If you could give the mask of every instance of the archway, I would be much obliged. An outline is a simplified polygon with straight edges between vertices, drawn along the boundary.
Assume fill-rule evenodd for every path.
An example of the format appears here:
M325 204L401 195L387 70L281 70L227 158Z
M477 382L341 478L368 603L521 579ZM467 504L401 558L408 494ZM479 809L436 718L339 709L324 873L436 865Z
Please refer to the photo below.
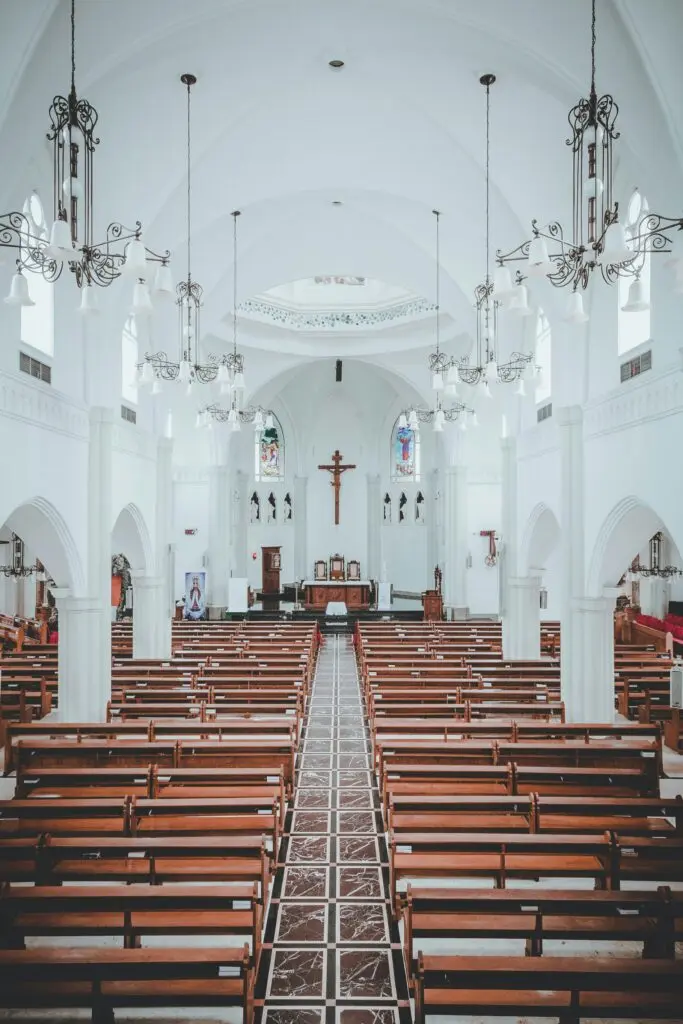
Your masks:
M85 594L85 578L81 556L73 537L60 512L47 499L35 497L14 509L4 522L8 530L22 538L27 550L39 559L55 586L68 588L75 597Z
M560 557L560 544L561 530L557 517L551 508L541 501L533 509L526 525L521 546L519 570L523 576L541 576L544 599L540 612L540 619L560 619L561 572Z
M609 513L599 530L588 567L588 595L597 597L602 595L604 587L615 587L636 555L646 549L650 538L660 530L669 536L677 549L681 550L676 538L654 509L636 496L628 496L620 501Z

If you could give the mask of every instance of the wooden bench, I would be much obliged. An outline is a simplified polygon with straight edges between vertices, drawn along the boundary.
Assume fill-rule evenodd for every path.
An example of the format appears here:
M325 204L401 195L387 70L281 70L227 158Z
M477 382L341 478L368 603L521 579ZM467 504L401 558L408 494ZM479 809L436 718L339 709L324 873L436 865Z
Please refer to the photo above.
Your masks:
M544 940L606 942L629 941L642 943L644 957L675 957L675 943L683 938L683 893L673 893L666 886L654 891L614 891L482 889L459 889L455 890L414 888L409 885L405 893L399 894L398 910L403 920L404 955L409 977L414 976L416 964L416 943L425 938L447 941L485 940L489 942L523 940L527 956L542 956Z
M0 1007L8 1009L89 1008L94 1024L113 1024L115 1008L234 1006L243 1007L242 1024L251 1024L253 1016L253 970L250 965L249 950L245 948L173 948L169 949L39 948L28 950L0 950Z
M258 966L263 922L263 905L255 885L224 883L220 886L208 885L153 886L148 884L107 886L34 886L4 885L0 891L0 944L3 948L24 949L27 939L73 936L86 937L114 936L122 938L124 948L137 948L147 936L249 935L253 965Z
M550 1017L564 1024L575 1024L587 1018L606 1020L649 1018L680 1021L683 990L683 961L601 957L470 957L424 956L420 954L418 961L415 1020L420 1024L434 1014L454 1019L461 1015L518 1017Z

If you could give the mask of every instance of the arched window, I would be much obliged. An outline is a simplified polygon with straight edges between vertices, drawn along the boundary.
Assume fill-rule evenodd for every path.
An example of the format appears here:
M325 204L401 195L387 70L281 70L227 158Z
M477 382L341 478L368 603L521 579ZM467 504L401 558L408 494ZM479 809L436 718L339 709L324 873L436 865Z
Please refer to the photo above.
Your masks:
M412 480L418 482L420 478L420 434L419 429L413 429L408 426L401 426L397 419L392 433L391 456L391 476L393 480L400 481Z
M552 355L552 338L550 324L544 312L539 307L537 317L535 355L536 365L541 369L535 385L535 399L537 403L545 402L551 397L552 387L551 369Z
M256 481L280 481L284 479L284 440L282 428L277 418L269 414L264 429L260 431L255 431L255 465L254 476Z
M618 278L618 354L620 355L650 340L651 334L651 326L649 302L650 294L651 258L648 250L644 257L639 277L643 287L643 297L648 308L640 310L623 310L629 299L629 288L635 278L628 276ZM637 236L642 218L649 212L645 198L636 190L633 194L628 205L625 227L627 238Z
M268 496L267 501L267 506L266 510L267 514L267 522L276 522L277 518L277 502L274 493L271 491Z
M125 322L122 334L121 359L122 379L121 393L124 400L135 404L138 399L138 388L135 382L136 367L138 360L138 343L135 316L130 315Z
M41 274L29 274L29 290L34 306L21 306L21 342L49 356L54 356L54 285L44 279ZM30 233L34 236L47 241L50 233L41 201L37 193L33 192L24 203L23 212L28 221Z

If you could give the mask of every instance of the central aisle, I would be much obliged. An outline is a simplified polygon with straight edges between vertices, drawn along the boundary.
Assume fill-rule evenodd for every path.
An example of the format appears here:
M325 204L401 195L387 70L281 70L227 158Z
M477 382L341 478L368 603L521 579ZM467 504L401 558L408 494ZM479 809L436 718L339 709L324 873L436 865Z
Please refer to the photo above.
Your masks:
M263 957L256 996L264 1001L263 1024L409 1024L411 1017L398 931L391 921L388 894L388 859L378 792L371 766L368 731L351 638L335 636L327 638L321 649L297 764L294 810L289 812L267 922Z

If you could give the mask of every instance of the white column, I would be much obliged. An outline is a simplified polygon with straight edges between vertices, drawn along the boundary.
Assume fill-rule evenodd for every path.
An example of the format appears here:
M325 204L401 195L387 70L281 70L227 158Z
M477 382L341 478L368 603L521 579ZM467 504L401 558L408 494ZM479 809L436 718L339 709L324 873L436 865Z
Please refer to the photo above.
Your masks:
M308 476L294 476L294 483L293 523L294 529L294 570L295 578L300 580L310 578L312 569L309 565L307 549L307 517L308 501L307 496Z
M466 562L467 558L467 505L466 501L467 469L462 465L452 465L445 468L443 480L444 522L444 603L448 607L465 609L467 605Z
M249 479L245 473L239 470L234 474L232 486L232 519L233 523L231 563L233 567L233 575L239 578L247 578L247 531L249 511L248 490Z
M541 577L537 576L507 577L506 614L508 625L508 646L505 652L506 657L519 660L540 658L540 593Z
M515 650L517 642L513 635L515 625L510 604L510 580L517 578L517 548L518 544L517 525L517 476L516 437L504 437L502 441L502 512L501 516L503 544L502 564L500 576L500 612L502 620L503 657L515 657L511 652Z
M562 594L560 608L561 632L561 686L562 698L567 708L581 705L581 700L573 692L580 693L584 683L582 668L581 631L576 620L574 600L585 597L584 569L583 454L582 410L580 406L567 406L556 411L560 437L560 523L561 527L560 550Z
M230 496L230 479L228 467L223 464L211 466L209 470L209 507L207 584L208 582L209 605L226 610L228 604L228 592L230 573L231 531Z
M58 667L58 719L66 722L103 721L106 716L106 702L102 703L102 689L98 682L98 673L101 669L100 660L101 646L94 641L101 629L102 615L101 601L93 598L72 598L68 588L51 588L56 600L59 626Z
M162 437L158 440L157 455L156 494L156 508L155 512L157 545L157 573L163 582L163 589L159 600L157 649L159 658L167 658L171 656L171 635L175 606L175 569L174 548L171 542L173 534L173 442L170 438Z
M367 526L367 566L361 569L364 577L368 579L379 579L381 574L381 519L382 513L381 480L379 474L367 473L367 480L366 520Z
M427 536L425 545L426 557L425 575L423 582L423 588L432 588L434 584L434 570L437 565L443 569L444 552L443 539L443 523L439 513L438 504L442 499L432 501L429 496L442 494L443 488L442 474L438 467L431 471L427 480L425 490L428 497L425 510L426 518L425 527Z
M97 696L93 700L93 720L102 720L111 692L111 553L112 505L112 455L114 424L114 413L112 409L96 407L90 409L90 427L88 481L88 594L97 607L89 607L92 626L87 642L95 648L92 657L85 658L92 666L90 684Z
M615 715L614 652L614 610L616 598L620 592L617 588L605 588L602 597L594 598L581 597L572 600L574 646L572 663L574 669L571 688L564 697L567 722L613 722ZM565 656L565 644L563 635L562 640L562 661Z
M170 653L166 644L167 608L166 602L167 590L165 577L150 576L139 570L131 570L133 584L133 659L163 659L168 657Z

